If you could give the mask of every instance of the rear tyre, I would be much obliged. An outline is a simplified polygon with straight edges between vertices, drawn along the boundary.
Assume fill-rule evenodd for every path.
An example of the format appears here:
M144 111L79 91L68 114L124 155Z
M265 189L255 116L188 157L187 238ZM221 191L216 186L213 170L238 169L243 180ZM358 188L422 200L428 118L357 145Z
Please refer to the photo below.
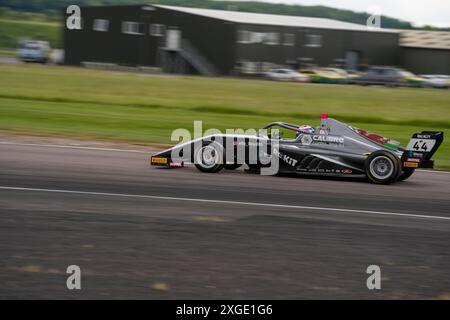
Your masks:
M398 177L397 181L403 181L409 178L415 171L415 169L413 168L403 168L401 172L399 177Z
M381 151L376 151L369 155L365 162L365 172L367 177L373 182L379 184L389 184L397 180L397 177L399 177L401 167L400 161L396 156L391 153L386 151L380 150Z
M194 156L194 163L197 169L203 172L212 173L216 173L224 168L223 159L223 148L218 144L213 142L213 143L200 147L195 151Z

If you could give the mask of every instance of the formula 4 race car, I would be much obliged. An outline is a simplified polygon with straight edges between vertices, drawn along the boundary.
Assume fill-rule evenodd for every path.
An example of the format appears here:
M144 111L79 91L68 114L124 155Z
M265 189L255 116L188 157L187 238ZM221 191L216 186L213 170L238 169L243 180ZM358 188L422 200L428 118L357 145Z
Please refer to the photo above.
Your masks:
M245 164L248 168L246 172L260 172L273 166L276 170L270 174L286 173L305 175L367 178L374 183L385 184L405 180L411 176L416 168L433 168L434 164L431 158L443 141L443 132L427 131L415 133L406 147L401 147L399 142L366 131L335 120L323 113L319 127L301 126L280 122L274 122L261 129L255 134L221 134L211 135L191 140L155 154L150 158L151 165L170 167L183 167L185 163L193 163L200 171L213 173L224 169L235 169ZM287 138L280 135L279 131L292 133L293 137ZM274 160L279 164L272 166Z

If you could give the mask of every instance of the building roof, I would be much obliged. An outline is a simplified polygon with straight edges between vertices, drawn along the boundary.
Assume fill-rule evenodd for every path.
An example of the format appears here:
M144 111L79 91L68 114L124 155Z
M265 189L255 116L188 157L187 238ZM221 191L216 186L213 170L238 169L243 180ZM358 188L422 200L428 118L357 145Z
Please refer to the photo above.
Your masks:
M450 50L450 32L440 31L434 31L412 30L400 30L400 35L399 44L403 47L425 48L434 49L445 49Z
M162 5L153 5L154 7L167 9L217 19L230 22L246 24L273 25L279 26L298 27L311 28L330 29L341 30L364 31L389 32L398 33L398 31L387 29L369 29L367 26L358 24L323 18L292 16L268 14L254 13L234 11L204 9Z

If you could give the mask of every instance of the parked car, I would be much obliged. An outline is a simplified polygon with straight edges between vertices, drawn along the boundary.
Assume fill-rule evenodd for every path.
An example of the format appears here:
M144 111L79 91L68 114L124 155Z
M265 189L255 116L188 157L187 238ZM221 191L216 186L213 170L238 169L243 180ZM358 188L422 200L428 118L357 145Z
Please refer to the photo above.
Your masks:
M302 73L308 75L311 82L316 83L345 83L346 78L347 77L342 74L338 72L333 68L314 68L310 69L306 69L298 70Z
M47 41L25 40L20 43L17 51L17 55L19 59L25 62L30 62L47 63L50 56L50 51L51 51L49 43Z
M421 87L425 84L425 79L415 75L408 71L399 68L391 67L383 67L378 66L372 67L365 73L358 78L352 82L363 85L372 85L399 86L406 86Z
M326 68L322 68L319 70L324 71L335 73L339 75L343 78L341 81L341 82L346 83L352 83L354 79L356 79L360 77L361 73L355 70L347 70L339 68L336 68L328 67Z
M347 77L348 73L346 70L340 68L328 67L323 67L325 68L320 68L321 71L326 71L335 73L340 75L344 77Z
M363 74L359 71L353 70L348 70L347 73L347 83L354 83L355 81L355 80L359 79L359 77Z
M436 88L443 88L445 89L450 88L450 76L448 75L421 75L421 77L425 79L424 84L425 87Z
M280 81L286 81L305 82L309 82L309 78L305 75L290 69L272 69L272 70L265 72L263 75L266 79Z

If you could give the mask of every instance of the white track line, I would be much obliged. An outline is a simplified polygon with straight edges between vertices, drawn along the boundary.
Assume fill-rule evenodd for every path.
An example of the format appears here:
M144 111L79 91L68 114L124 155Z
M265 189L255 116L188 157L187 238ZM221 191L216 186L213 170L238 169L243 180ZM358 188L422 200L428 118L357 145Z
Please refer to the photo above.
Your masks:
M0 144L7 145L29 146L40 147L66 148L67 149L76 149L100 151L104 151L121 152L150 154L151 152L144 151L140 150L133 150L108 148L86 147L81 146L63 145L44 144L26 143L18 143L14 142L0 141ZM421 169L417 169L417 171L423 172L442 173L446 174L450 174L450 171L425 170Z
M318 207L294 205L248 202L236 201L220 200L193 198L174 197L164 196L140 195L132 194L93 192L72 190L54 189L35 188L15 187L0 186L0 190L32 191L35 192L62 193L69 194L90 195L112 197L139 198L150 199L194 202L223 204L253 206L290 209L311 210L317 210L335 212L358 213L393 216L431 219L446 220L450 221L450 217L441 216L423 215L405 213L389 212L366 210L323 207Z
M124 149L105 148L91 147L82 146L64 145L43 144L27 143L18 143L12 142L0 141L0 144L7 145L29 146L40 147L64 148L69 149L82 149L86 150L103 151L124 152L133 153L150 153L145 151L140 150Z
M424 172L439 173L450 174L450 171L446 171L430 170L422 169L418 169L415 171Z

